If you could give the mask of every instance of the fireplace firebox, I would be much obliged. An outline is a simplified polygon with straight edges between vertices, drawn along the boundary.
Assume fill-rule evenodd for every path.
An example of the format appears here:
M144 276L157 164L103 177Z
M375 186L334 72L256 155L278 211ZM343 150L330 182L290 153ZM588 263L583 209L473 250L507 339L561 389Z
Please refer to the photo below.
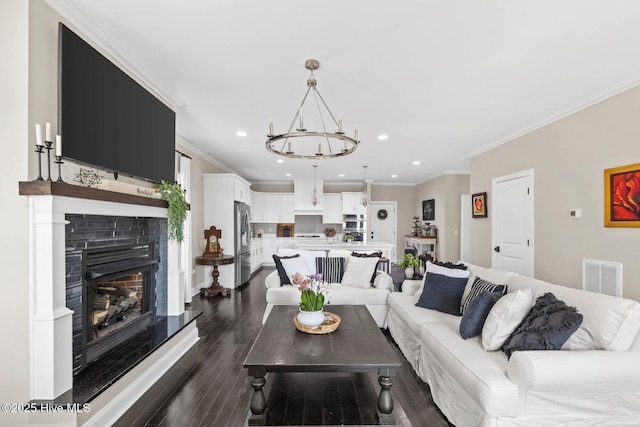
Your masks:
M84 279L83 296L84 305L83 311L82 357L81 365L84 366L98 359L105 353L123 344L143 330L155 323L155 274L158 268L158 261L153 244L132 244L98 248L84 249L82 269Z

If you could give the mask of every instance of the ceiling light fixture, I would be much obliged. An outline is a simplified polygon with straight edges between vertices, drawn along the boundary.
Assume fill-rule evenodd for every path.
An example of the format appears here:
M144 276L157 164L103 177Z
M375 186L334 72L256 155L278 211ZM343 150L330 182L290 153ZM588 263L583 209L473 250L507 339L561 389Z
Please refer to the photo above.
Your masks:
M313 189L311 193L311 202L314 207L318 204L319 193L318 192L316 186L316 177L317 165L313 165L314 171L314 185Z
M284 163L284 160L282 159L277 159L277 163Z
M273 121L270 119L268 138L264 145L267 151L286 157L304 159L318 159L339 157L348 155L354 152L359 144L358 137L358 129L355 130L353 139L346 135L342 127L342 118L336 119L317 89L317 81L313 72L319 68L319 61L309 58L305 63L305 67L311 72L307 82L307 90L288 130L282 134L273 134ZM310 92L312 92L322 131L309 131L304 126L303 108ZM322 106L337 128L335 132L327 132ZM293 130L297 122L298 127Z
M367 189L366 172L367 166L363 166L364 172L363 189L361 195L362 204L365 208L368 204L368 200L369 198Z
M412 164L415 165L419 165L420 163L420 161L416 160L417 161L413 161Z
M236 135L240 137L246 137L247 135L248 134L244 131L241 130L236 132Z
M386 140L388 139L388 135L384 134L382 134L377 137L378 140Z

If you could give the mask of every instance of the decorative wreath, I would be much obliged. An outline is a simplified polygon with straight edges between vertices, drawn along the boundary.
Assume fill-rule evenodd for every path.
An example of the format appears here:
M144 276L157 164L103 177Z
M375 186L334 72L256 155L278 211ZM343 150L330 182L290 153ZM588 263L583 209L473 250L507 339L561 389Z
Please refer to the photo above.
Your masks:
M379 209L377 213L377 218L381 220L385 220L388 216L388 213L386 209Z

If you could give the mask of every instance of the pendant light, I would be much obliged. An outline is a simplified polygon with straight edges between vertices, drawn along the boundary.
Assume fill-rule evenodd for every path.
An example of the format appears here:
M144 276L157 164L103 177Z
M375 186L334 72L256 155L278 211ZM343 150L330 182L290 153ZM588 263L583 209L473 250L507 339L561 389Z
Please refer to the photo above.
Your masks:
M364 167L363 165L364 173L363 187L361 195L362 204L365 208L367 206L369 201L369 197L367 189L366 172L366 170L368 166L365 165Z
M318 194L317 188L316 177L317 165L313 165L314 171L314 185L313 189L311 193L311 202L314 207L318 204L319 192Z

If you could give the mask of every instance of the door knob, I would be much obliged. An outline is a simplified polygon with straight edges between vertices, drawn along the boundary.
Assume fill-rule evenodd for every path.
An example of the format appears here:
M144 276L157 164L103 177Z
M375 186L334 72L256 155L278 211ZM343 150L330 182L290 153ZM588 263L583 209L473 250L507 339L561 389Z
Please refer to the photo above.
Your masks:
M498 253L500 252L500 248L501 247L497 246L495 248L494 246L494 251Z

